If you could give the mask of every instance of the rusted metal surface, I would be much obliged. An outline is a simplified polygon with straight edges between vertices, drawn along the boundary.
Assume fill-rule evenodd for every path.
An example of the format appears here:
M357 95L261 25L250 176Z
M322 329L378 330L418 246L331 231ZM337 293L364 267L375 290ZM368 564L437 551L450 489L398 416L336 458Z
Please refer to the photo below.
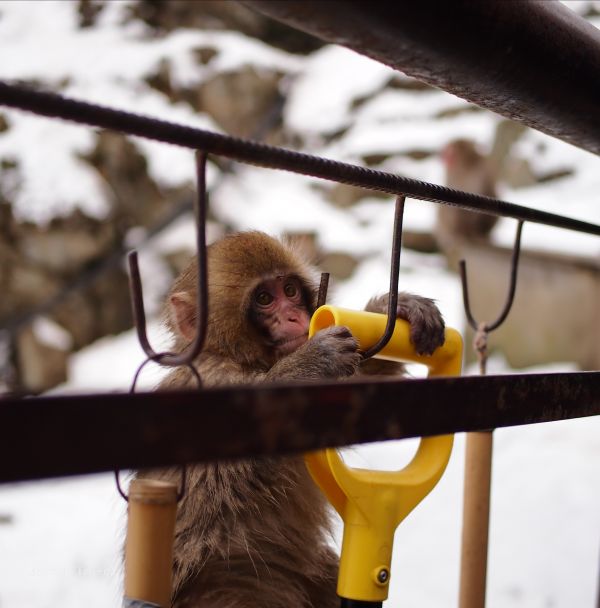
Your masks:
M600 226L586 222L514 204L488 197L460 191L405 177L336 161L220 134L71 99L52 93L44 92L0 81L0 104L32 112L41 115L108 129L223 156L258 166L288 171L385 192L394 195L404 195L415 199L447 203L470 210L553 226L596 235L600 235Z
M511 262L509 288L506 300L503 309L495 321L491 322L485 322L485 330L489 333L500 327L506 319L512 307L516 290L520 252L521 238L523 222L519 222L517 229ZM469 291L466 268L466 261L460 260L460 272L465 313L470 326L476 331L478 331L480 324L474 317L471 310L469 298Z
M480 106L597 154L600 150L600 31L557 1L543 0L498 1L456 0L441 3L319 0L250 0L243 4L329 42L346 46L429 84L455 94Z
M197 266L196 277L196 300L195 305L196 317L194 338L182 353L156 352L151 346L148 339L146 329L146 319L143 300L142 284L137 259L137 252L132 252L128 255L130 275L130 292L134 322L139 342L148 359L155 361L164 367L190 366L203 348L207 330L208 316L208 281L206 243L206 219L207 211L206 172L207 154L198 152L196 156L197 196L195 207Z
M400 257L401 251L403 222L405 203L405 196L399 196L396 201L393 231L392 253L391 255L389 288L388 292L389 296L387 312L387 320L385 330L377 343L363 353L363 358L366 359L372 357L381 351L389 342L393 334L398 316L397 313L398 293L400 266Z
M87 473L125 468L187 463L222 458L282 454L357 443L468 431L552 421L600 414L600 372L564 374L446 378L384 382L349 382L302 386L212 389L191 392L99 395L0 400L0 482Z
M326 272L322 272L321 275L319 289L317 298L317 302L316 306L318 308L326 304L328 292L330 276L330 273Z

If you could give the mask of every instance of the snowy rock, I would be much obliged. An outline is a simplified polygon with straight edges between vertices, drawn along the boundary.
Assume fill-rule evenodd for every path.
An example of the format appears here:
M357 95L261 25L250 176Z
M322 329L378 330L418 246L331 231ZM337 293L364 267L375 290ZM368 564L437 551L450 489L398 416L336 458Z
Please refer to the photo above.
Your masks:
M208 114L229 134L244 137L252 137L260 128L270 116L279 96L279 81L282 75L275 72L266 70L257 70L250 66L245 66L238 71L222 73L216 75L202 84L197 92L198 98L197 107Z
M69 352L61 347L50 345L48 340L40 336L34 326L23 329L19 334L17 340L18 366L21 373L20 382L32 393L39 393L49 389L67 380L67 361Z

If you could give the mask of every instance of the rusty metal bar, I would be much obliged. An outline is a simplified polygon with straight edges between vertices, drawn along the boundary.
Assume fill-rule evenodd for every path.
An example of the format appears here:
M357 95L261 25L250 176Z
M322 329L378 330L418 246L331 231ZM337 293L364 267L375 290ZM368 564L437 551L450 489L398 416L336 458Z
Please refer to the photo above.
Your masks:
M195 337L182 353L173 353L167 352L157 353L151 346L147 337L142 285L137 258L137 252L133 251L128 255L130 275L130 294L134 323L140 345L149 359L167 367L174 367L191 364L203 348L207 330L208 316L208 288L206 242L206 220L207 210L206 171L207 155L202 152L196 152L197 197L195 207L197 270L196 268L196 306L197 316L195 322Z
M394 195L404 195L415 199L446 203L474 211L552 226L600 236L600 225L590 223L480 195L459 191L433 184L379 171L237 138L71 99L58 95L0 81L0 104L46 116L113 130L132 135L203 151L262 167L283 170L384 192Z
M460 432L552 421L600 414L600 372L445 378L378 383L370 381L272 387L207 389L203 391L51 397L0 400L0 481L4 482L111 470L192 462L222 458L282 454L358 443Z
M326 272L322 272L321 275L316 307L318 308L326 304L330 277L330 273Z
M390 268L389 296L387 314L387 320L385 330L378 342L364 352L362 357L365 359L372 357L378 353L387 345L391 338L395 328L397 317L398 290L399 280L403 222L405 203L405 196L400 196L396 199L393 234L392 250Z
M298 0L251 0L242 3L265 14L327 41L345 46L438 88L444 89L478 105L594 153L600 155L600 81L600 30L555 0L523 0L512 2L483 2L475 0L454 0L450 2L386 2Z
M523 222L519 222L517 228L511 262L509 288L503 309L495 321L484 323L486 333L490 333L500 327L506 319L512 307L516 290L518 270ZM481 324L473 316L470 305L469 291L465 260L460 260L459 265L461 279L464 309L468 321L473 330L478 331Z

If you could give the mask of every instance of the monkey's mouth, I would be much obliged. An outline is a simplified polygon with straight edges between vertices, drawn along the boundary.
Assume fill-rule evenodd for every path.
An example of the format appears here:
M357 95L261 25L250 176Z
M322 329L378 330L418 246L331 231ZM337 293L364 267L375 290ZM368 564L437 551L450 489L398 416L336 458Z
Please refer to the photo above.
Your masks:
M279 352L284 354L288 354L294 351L306 341L308 337L308 333L303 333L299 335L294 337L281 339L275 342L275 347Z

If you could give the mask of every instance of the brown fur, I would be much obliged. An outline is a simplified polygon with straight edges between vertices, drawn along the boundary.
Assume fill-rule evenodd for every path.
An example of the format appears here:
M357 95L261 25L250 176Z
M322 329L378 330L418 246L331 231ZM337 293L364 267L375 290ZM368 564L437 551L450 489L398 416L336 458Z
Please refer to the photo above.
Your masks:
M189 469L187 491L178 509L175 544L174 608L329 608L340 604L336 594L337 558L329 546L329 511L325 500L309 476L301 457L288 458L264 458L197 465ZM228 236L208 249L209 295L209 322L205 346L196 363L205 387L282 380L287 381L347 377L358 370L361 359L356 350L356 342L347 328L332 328L320 332L292 353L278 360L249 317L251 294L263 278L284 274L296 275L302 283L307 311L313 313L317 291L317 275L307 262L289 247L262 233L250 232ZM413 334L423 349L435 348L443 338L443 322L432 301L401 293L398 311L421 328ZM195 315L193 305L196 280L196 264L194 260L175 282L170 295L190 303L189 316ZM180 368L169 375L159 388L194 387L195 382L187 369ZM402 369L397 363L370 361L365 372L380 374L398 373ZM174 335L176 349L182 349L187 344L180 331L181 319L171 310L167 323ZM176 468L145 472L144 476L179 481L179 472ZM368 309L383 313L387 307L387 296L372 299Z
M446 167L446 185L451 188L485 196L496 197L496 178L494 169L487 157L478 152L473 142L469 140L459 139L448 144L443 152L447 158ZM436 237L441 248L445 250L451 249L462 242L487 240L492 229L497 221L496 217L480 213L469 211L446 205L439 205L437 212Z
M325 500L309 476L301 458L263 459L213 463L195 466L188 471L188 490L178 509L175 544L174 606L178 608L219 607L241 607L282 608L287 605L305 608L337 606L335 587L337 572L337 557L328 546L329 520ZM175 469L148 472L148 476L177 480L180 472Z

